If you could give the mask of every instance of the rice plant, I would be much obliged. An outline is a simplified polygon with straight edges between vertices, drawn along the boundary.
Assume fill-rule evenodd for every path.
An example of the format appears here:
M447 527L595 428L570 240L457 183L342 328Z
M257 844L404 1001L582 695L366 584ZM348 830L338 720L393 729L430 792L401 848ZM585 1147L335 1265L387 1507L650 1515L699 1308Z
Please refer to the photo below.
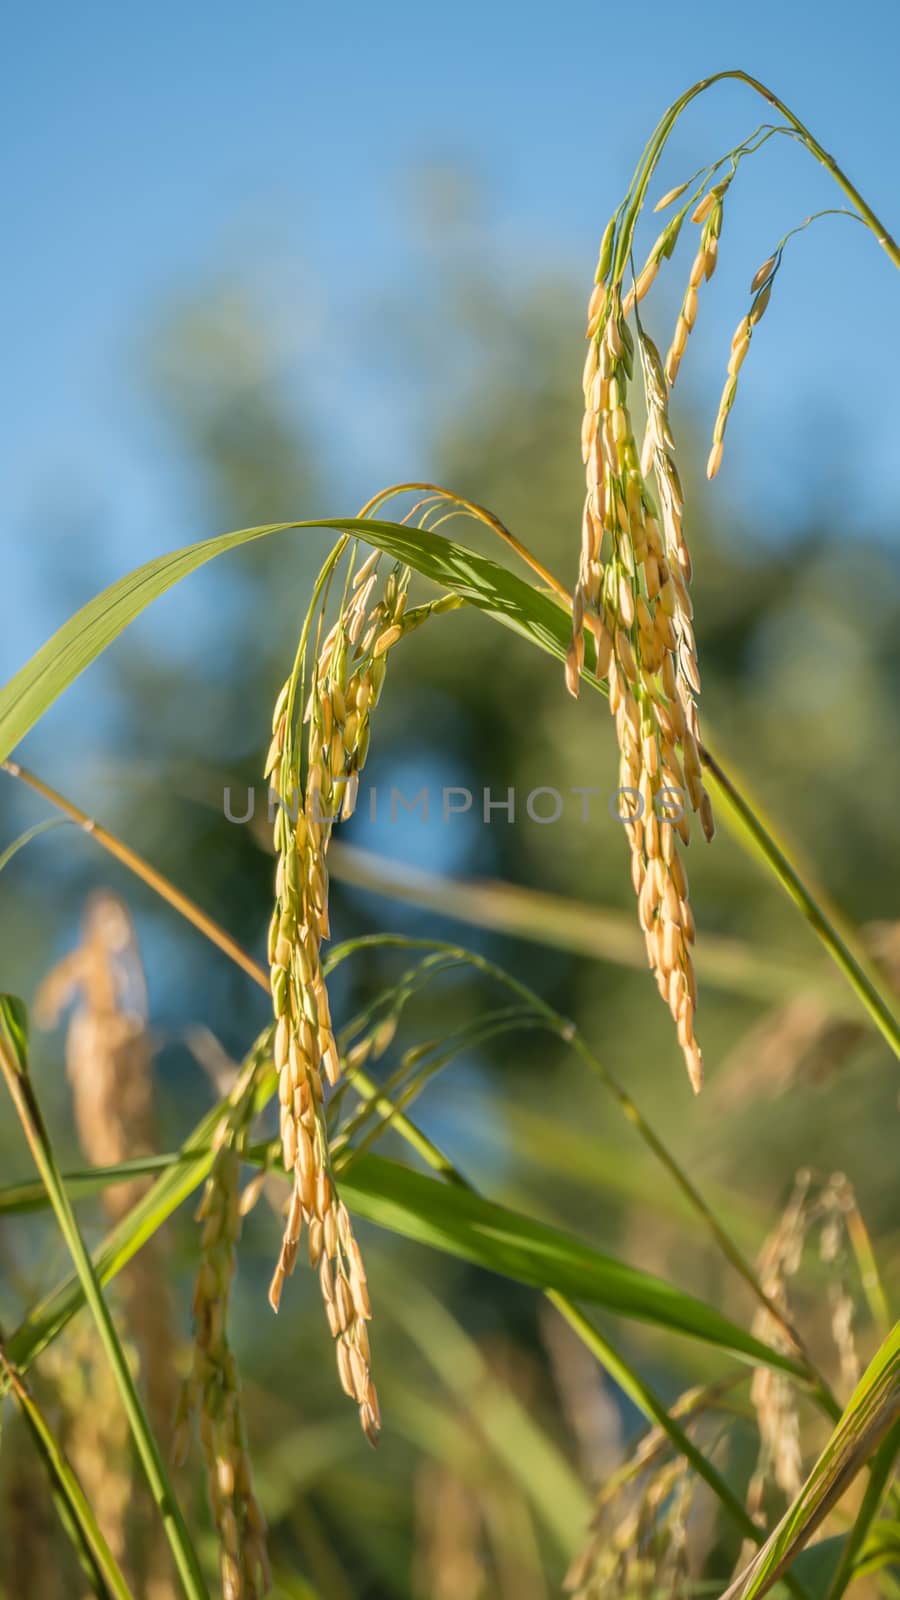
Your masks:
M694 912L685 861L688 846L716 851L714 815L800 910L831 966L809 989L782 972L773 1010L732 1048L723 1117L753 1101L761 1039L780 1085L802 1070L804 1052L879 1040L900 1056L894 929L857 931L840 917L712 746L693 620L690 522L671 391L703 330L703 293L719 262L726 211L739 204L741 169L765 147L790 139L829 171L855 219L898 267L900 249L833 159L777 96L743 73L721 73L694 86L666 111L603 235L588 311L581 449L587 483L581 537L572 536L572 590L491 510L427 481L392 485L355 515L246 528L170 552L116 581L65 623L0 693L3 771L83 832L171 917L184 920L267 997L270 1020L217 1077L217 1103L167 1151L155 1130L153 1034L136 935L125 902L111 891L87 905L80 944L39 980L34 1021L49 1028L74 1001L64 1052L82 1161L69 1171L57 1154L64 1131L40 1105L26 1006L2 997L0 1055L6 1089L38 1176L0 1187L6 1235L26 1213L52 1209L73 1268L49 1289L29 1284L26 1311L0 1338L5 1424L0 1482L13 1525L2 1593L51 1595L56 1543L75 1552L66 1593L259 1600L265 1595L344 1594L325 1550L311 1579L287 1540L269 1535L279 1516L279 1472L253 1461L255 1435L279 1451L279 1415L240 1374L233 1291L250 1232L267 1238L275 1268L258 1320L305 1293L296 1265L304 1246L335 1352L327 1370L297 1361L292 1380L302 1395L334 1384L351 1400L370 1446L397 1428L433 1451L415 1473L415 1593L462 1596L546 1594L546 1570L579 1598L709 1594L747 1600L780 1585L800 1600L836 1600L857 1580L886 1595L897 1593L900 1356L889 1272L878 1263L850 1174L816 1172L803 1150L782 1177L790 1198L748 1229L706 1194L671 1136L584 1026L481 950L393 927L330 943L330 868L371 870L331 839L353 817L394 669L467 608L542 654L569 692L604 695L614 722L636 922L602 923L599 907L550 907L538 892L381 878L384 893L455 908L461 919L650 969L695 1093L704 1086L698 973L734 975L733 956ZM249 543L316 530L336 535L290 641L272 717L259 707L259 776L272 789L272 913L264 962L135 849L18 761L17 746L70 684L155 599L209 561ZM735 1313L638 1260L618 1259L552 1216L486 1193L414 1114L419 1096L476 1048L488 1054L527 1033L574 1063L640 1143L684 1230L720 1260L742 1297ZM480 1344L380 1236L398 1238L514 1283L537 1302L554 1409L550 1422L529 1404L529 1375L514 1352ZM654 184L670 133L695 98L730 77L764 98L776 119L655 200ZM731 345L706 468L711 479L727 466L726 429L739 427L738 382L790 250L813 216L776 242L752 277ZM607 1328L608 1314L690 1349L700 1377L672 1400ZM379 1403L379 1343L394 1327L447 1391L442 1406L419 1408L414 1385L391 1380L394 1408ZM170 1218L200 1192L190 1252L191 1315L178 1329ZM651 327L659 281L689 234L691 265L673 330ZM461 971L478 987L479 1009L457 1015L441 996ZM566 1121L548 1094L536 1145L550 1157ZM379 982L354 1014L346 973L365 964ZM90 1249L81 1202L98 1193L105 1235ZM650 202L669 218L647 251L641 233ZM770 988L764 953L747 948L742 969ZM0 867L47 829L41 821L5 850ZM273 1349L297 1327L287 1313L265 1335ZM509 719L527 729L510 668ZM641 1421L636 1439L623 1439L622 1406ZM608 730L598 705L591 735L600 749Z

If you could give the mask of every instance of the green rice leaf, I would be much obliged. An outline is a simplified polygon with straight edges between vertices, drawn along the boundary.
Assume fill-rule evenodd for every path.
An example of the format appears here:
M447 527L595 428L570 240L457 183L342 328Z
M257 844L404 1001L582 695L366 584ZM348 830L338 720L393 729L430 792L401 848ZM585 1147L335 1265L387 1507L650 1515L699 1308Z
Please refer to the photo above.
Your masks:
M351 1209L375 1224L536 1288L548 1289L716 1346L725 1352L804 1377L801 1367L763 1344L713 1308L656 1277L604 1255L573 1236L497 1204L463 1188L445 1183L383 1158L367 1154L350 1164L341 1175L341 1194Z
M108 587L73 615L0 690L0 758L4 760L59 696L155 599L216 557L273 534L293 530L329 529L354 534L444 587L551 654L564 661L570 630L568 615L554 600L508 569L444 537L396 523L371 519L350 518L265 525L225 534L168 553L146 563Z

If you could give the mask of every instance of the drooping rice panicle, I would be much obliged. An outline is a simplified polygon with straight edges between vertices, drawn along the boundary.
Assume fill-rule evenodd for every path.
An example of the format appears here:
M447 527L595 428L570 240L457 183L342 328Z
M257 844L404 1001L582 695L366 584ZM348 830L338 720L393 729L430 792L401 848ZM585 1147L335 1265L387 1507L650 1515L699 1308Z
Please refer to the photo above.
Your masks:
M324 1110L325 1083L333 1087L341 1071L319 950L329 931L326 852L335 821L352 815L369 740L370 718L382 690L388 653L404 633L408 569L392 570L376 600L379 556L375 552L359 569L337 619L318 649L304 721L307 731L305 773L301 774L291 717L295 680L289 679L277 701L266 773L281 798L275 824L276 902L268 943L275 1022L274 1056L279 1075L281 1139L284 1164L295 1180L281 1251L270 1289L271 1304L278 1308L285 1278L293 1271L304 1224L311 1264L317 1269L328 1323L335 1341L339 1376L345 1392L358 1404L363 1431L374 1444L380 1428L380 1410L370 1370L367 1323L371 1315L365 1268L346 1208L341 1202L331 1168Z
M210 1507L219 1538L219 1566L224 1600L262 1600L271 1586L265 1523L254 1494L236 1359L228 1341L227 1324L244 1209L239 1186L241 1150L251 1113L253 1082L259 1058L252 1058L214 1135L216 1153L196 1216L202 1225L202 1258L195 1282L192 1306L194 1338L191 1370L180 1396L173 1448L175 1459L181 1462L187 1454L191 1422L196 1417L205 1464Z
M482 1600L485 1593L482 1516L476 1493L459 1473L426 1457L417 1469L414 1483L415 1545L412 1564L415 1593L428 1596L430 1600Z
M691 952L695 932L685 873L674 835L686 845L691 834L682 799L685 789L708 837L712 831L711 807L701 780L695 700L699 679L687 587L691 566L683 536L681 488L672 458L664 378L654 346L639 328L641 355L650 401L649 450L660 500L661 520L646 484L630 414L628 387L634 368L634 340L623 315L619 286L605 281L610 246L606 237L588 315L589 350L584 374L585 410L582 445L587 481L579 578L573 601L573 632L567 664L567 684L575 694L584 660L585 616L592 615L597 675L608 677L610 709L616 721L625 822L632 854L632 877L651 968L675 1022L692 1086L698 1091L702 1082L702 1060L693 1025L697 994Z

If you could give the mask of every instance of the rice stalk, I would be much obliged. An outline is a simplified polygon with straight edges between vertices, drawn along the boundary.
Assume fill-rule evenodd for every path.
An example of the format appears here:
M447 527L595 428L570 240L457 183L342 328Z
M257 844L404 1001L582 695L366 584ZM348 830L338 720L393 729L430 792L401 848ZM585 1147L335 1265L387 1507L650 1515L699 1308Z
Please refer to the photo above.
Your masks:
M798 1173L784 1213L764 1246L758 1263L761 1280L769 1297L787 1319L790 1314L790 1284L799 1271L807 1242L814 1229L818 1231L818 1255L829 1274L826 1297L831 1335L839 1361L842 1386L850 1393L859 1381L861 1368L855 1339L856 1303L848 1282L849 1265L856 1254L852 1240L858 1210L852 1187L845 1175L837 1172L821 1183L807 1168ZM795 1500L804 1482L797 1403L792 1386L783 1374L755 1368L749 1395L756 1413L760 1443L758 1460L748 1488L747 1507L759 1527L764 1526L767 1490L771 1484L789 1504ZM761 1308L754 1319L753 1332L784 1350L784 1333L769 1312ZM750 1556L745 1549L740 1565Z
M198 1419L210 1507L219 1538L219 1565L224 1600L261 1600L271 1586L265 1523L254 1494L237 1365L226 1331L242 1216L249 1207L239 1190L241 1151L253 1112L255 1079L261 1056L250 1061L213 1136L215 1155L196 1216L202 1226L201 1243L202 1260L196 1276L193 1298L194 1339L191 1370L180 1395L173 1450L176 1460L183 1461L187 1455L191 1422Z
M35 1018L39 1026L55 1027L63 1010L73 1005L65 1042L66 1069L72 1093L76 1131L83 1153L94 1166L110 1166L153 1153L157 1146L151 1042L148 1030L145 981L133 925L123 900L105 889L92 895L85 906L80 943L47 974L35 997ZM164 1241L154 1233L121 1277L126 1323L136 1348L149 1415L157 1432L170 1432L176 1396L174 1320ZM150 1180L139 1177L104 1191L102 1204L110 1223L117 1223L147 1190Z
M42 1600L64 1600L65 1568L54 1545L55 1526L49 1485L23 1417L10 1415L4 1421L3 1477L0 1486L0 1542L5 1553L5 1580L10 1598L35 1594Z
M65 1042L65 1059L79 1144L94 1166L110 1166L151 1154L156 1147L151 1043L148 1031L145 980L134 930L125 903L104 889L92 895L86 905L79 944L47 974L36 993L35 1016L40 1026L55 1027L63 1010L72 1006ZM120 1560L138 1548L147 1600L168 1600L172 1593L167 1552L159 1529L146 1523L136 1536L128 1534L128 1514L133 1502L127 1417L117 1402L115 1380L91 1327L77 1325L61 1350L45 1352L41 1372L52 1377L65 1410L65 1446L98 1514L113 1555ZM120 1292L125 1320L154 1431L163 1438L171 1432L176 1396L173 1312L164 1241L158 1232L148 1239L122 1276ZM150 1180L140 1177L103 1190L102 1205L111 1223L119 1222L146 1191Z
M61 1415L58 1435L116 1562L127 1568L130 1542L128 1514L134 1494L128 1421L119 1402L115 1381L92 1324L81 1318L76 1319L64 1338L43 1352L37 1366L40 1381L48 1385Z
M414 1483L415 1543L413 1566L413 1593L431 1600L483 1600L486 1593L486 1575L482 1553L482 1520L477 1495L459 1474L436 1462L425 1460L417 1470Z

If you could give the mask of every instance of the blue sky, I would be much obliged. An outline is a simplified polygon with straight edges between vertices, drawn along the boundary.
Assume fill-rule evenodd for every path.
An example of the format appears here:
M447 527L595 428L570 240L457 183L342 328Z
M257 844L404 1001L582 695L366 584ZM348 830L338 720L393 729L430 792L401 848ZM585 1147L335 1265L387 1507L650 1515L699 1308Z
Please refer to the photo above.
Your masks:
M59 620L58 599L42 597L42 540L69 501L100 502L114 535L103 564L110 578L158 550L214 530L192 524L159 438L147 426L134 392L134 352L171 294L231 262L281 323L287 374L296 361L324 415L337 415L358 361L372 289L414 282L423 260L403 222L402 186L422 163L456 164L480 179L482 249L501 275L559 264L589 287L599 234L659 113L693 79L738 64L771 83L834 152L888 224L900 232L896 74L900 13L892 0L797 7L765 0L748 7L646 0L631 10L600 4L430 6L195 3L124 7L89 3L78 7L20 7L6 17L4 112L6 263L1 311L5 384L2 455L7 573L22 602L7 609L0 663L4 678ZM893 520L900 487L896 353L900 343L900 286L889 263L862 229L832 218L797 241L741 387L731 470L713 492L738 496L767 530L827 493L842 494L850 527ZM745 306L747 281L783 231L818 206L840 203L822 170L787 144L762 156L725 224L722 282L713 285L693 380L704 420L711 420L731 330ZM677 133L663 176L666 187L752 129L766 112L745 89L729 86L704 99ZM371 486L420 469L408 406L389 388L359 427L357 459ZM684 257L671 267L673 299L687 270Z

